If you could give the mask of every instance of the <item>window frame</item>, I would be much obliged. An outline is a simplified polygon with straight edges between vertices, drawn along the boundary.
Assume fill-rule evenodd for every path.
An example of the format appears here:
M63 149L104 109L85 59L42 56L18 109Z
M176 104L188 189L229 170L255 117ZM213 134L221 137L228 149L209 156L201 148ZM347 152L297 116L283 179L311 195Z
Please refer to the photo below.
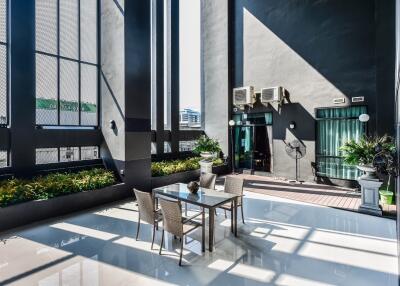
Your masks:
M96 37L97 41L96 49L97 55L96 59L97 63L94 63L82 60L82 44L81 33L82 27L81 22L81 11L82 9L81 0L77 0L78 4L78 32L77 36L78 40L78 59L68 57L61 55L60 42L61 29L60 28L60 4L61 0L57 0L57 48L57 54L41 51L37 49L35 40L35 74L36 72L36 55L38 54L43 56L55 58L57 61L57 124L37 124L37 117L36 106L35 109L35 125L37 128L66 129L64 128L73 129L100 129L101 123L101 72L100 68L101 58L100 52L101 38L101 0L96 0L96 29L97 33ZM61 88L61 71L60 64L61 60L72 62L78 64L78 125L61 124L61 106L60 102ZM82 125L82 64L96 68L97 83L96 81L97 91L96 98L97 104L96 116L97 124L95 125ZM37 99L36 94L36 87L35 90L35 104ZM35 38L36 40L36 24L35 26ZM37 83L35 78L35 87ZM36 22L36 15L35 17L35 24Z
M343 157L337 156L333 156L317 154L320 146L318 135L318 122L320 121L339 120L354 120L360 118L357 116L343 117L337 118L333 117L327 118L318 118L317 116L318 110L327 109L341 109L355 107L363 107L365 108L365 112L368 113L368 107L365 103L360 105L339 106L323 107L319 107L314 109L315 119L315 164L316 167L315 172L316 177L325 178L329 178L337 180L348 181L353 181L353 179L348 179L337 177L322 175L319 173L318 168L318 158L328 158L339 159ZM364 135L368 135L368 124L366 121L365 126L365 131Z
M10 17L9 12L10 14L10 5L9 0L5 0L6 8L6 17L5 21L6 25L5 30L6 28L6 42L4 42L0 41L0 45L5 47L6 51L6 98L5 102L6 108L6 122L1 124L0 122L0 128L8 128L10 123L10 59L9 52L10 32L9 34L10 25L9 21ZM9 153L8 149L6 150L8 155ZM9 164L10 166L9 161L8 159L8 166ZM9 160L9 155L8 156L7 154L8 158Z

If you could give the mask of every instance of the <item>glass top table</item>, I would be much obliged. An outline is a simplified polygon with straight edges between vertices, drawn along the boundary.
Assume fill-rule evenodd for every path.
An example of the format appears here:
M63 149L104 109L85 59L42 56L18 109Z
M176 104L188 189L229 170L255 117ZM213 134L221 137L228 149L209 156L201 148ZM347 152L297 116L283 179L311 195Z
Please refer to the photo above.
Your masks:
M200 187L196 194L192 194L188 189L186 184L180 183L170 185L166 186L157 188L153 190L153 193L160 195L169 197L206 208L214 207L214 208L231 201L236 197L238 197L238 195L227 193L220 191L213 190Z
M199 206L203 208L202 215L202 250L205 251L205 224L204 209L209 209L209 251L212 251L214 246L214 218L215 208L224 204L232 202L233 207L231 221L231 229L237 237L237 201L240 196L236 194L232 194L220 191L203 188L199 188L197 194L192 194L188 189L186 184L179 183L153 189L153 192L155 200L155 204L157 207L157 199L160 197L166 197L185 202L191 204Z

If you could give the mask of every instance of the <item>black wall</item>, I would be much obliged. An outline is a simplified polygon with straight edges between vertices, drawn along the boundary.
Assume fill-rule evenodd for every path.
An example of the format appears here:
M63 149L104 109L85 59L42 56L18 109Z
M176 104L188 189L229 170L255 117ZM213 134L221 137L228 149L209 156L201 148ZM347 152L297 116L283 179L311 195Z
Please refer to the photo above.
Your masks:
M282 86L288 90L291 103L280 108L276 106L259 106L249 112L273 110L274 114L273 136L274 140L274 174L287 177L294 173L292 161L284 152L284 144L281 140L301 139L307 147L307 156L301 160L302 178L308 180L313 178L311 165L315 160L315 109L319 107L346 106L351 104L351 97L364 96L370 118L368 125L369 133L385 133L394 134L394 90L393 86L394 76L395 36L394 38L395 1L353 0L344 1L330 0L325 1L307 0L288 1L272 0L235 0L233 12L233 87L252 85L258 90L263 87ZM293 133L287 129L290 121L295 121L298 125ZM345 103L340 105L333 104L333 98L345 98Z

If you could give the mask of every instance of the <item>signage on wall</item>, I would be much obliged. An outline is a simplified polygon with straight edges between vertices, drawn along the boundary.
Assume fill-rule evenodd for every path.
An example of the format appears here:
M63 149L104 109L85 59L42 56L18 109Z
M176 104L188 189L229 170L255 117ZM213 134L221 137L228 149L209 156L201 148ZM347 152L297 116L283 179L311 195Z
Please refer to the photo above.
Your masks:
M361 96L357 97L352 97L352 101L353 103L364 102L364 96Z
M334 98L333 101L334 104L341 104L345 103L345 98L343 97L341 98Z

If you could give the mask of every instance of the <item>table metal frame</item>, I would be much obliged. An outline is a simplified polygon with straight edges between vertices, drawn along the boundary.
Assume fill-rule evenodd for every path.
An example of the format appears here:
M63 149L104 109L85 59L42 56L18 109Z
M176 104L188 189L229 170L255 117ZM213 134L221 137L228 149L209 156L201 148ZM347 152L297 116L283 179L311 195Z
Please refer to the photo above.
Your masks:
M187 198L177 196L170 194L164 193L162 190L168 186L153 189L153 193L154 205L157 210L158 204L158 197L166 197L185 202L189 204L200 206L202 210L201 217L202 215L202 252L205 252L205 209L208 209L209 213L209 251L212 252L214 247L214 239L215 217L215 210L220 206L227 203L231 202L232 206L231 227L231 231L237 238L237 220L238 198L241 196L228 193L225 193L233 196L226 199L217 204L211 206L203 203L194 201ZM216 192L215 190L211 190L203 188L199 191L210 192Z

